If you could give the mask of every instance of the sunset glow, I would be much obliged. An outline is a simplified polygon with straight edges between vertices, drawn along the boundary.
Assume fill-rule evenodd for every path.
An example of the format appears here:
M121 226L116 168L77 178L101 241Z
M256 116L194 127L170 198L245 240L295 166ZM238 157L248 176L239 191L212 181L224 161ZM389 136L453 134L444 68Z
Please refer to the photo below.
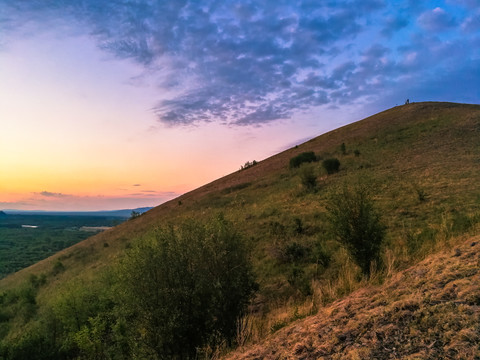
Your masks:
M306 139L398 104L409 98L413 101L433 100L478 103L480 99L480 9L477 1L427 1L413 7L408 2L359 1L357 5L346 2L325 6L307 2L294 5L275 1L214 4L210 2L145 2L144 6L85 0L69 6L54 2L1 0L0 26L0 209L59 210L100 210L154 206L236 170L246 161L263 159Z

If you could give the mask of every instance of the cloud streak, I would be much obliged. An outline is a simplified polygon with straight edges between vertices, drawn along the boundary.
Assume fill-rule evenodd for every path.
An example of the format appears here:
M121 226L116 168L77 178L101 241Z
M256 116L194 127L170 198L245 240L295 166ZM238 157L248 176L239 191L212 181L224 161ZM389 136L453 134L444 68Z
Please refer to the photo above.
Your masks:
M478 52L472 45L479 38L478 12L465 12L475 1L465 0L459 5L452 1L440 2L424 2L418 6L407 0L394 3L380 0L354 0L331 2L272 0L232 2L181 0L132 2L85 0L73 2L35 1L22 2L6 0L11 15L2 21L10 26L24 16L38 19L40 14L75 19L77 27L85 29L102 49L119 57L135 61L156 77L160 93L168 92L171 96L161 96L152 109L161 123L171 126L189 125L214 121L237 126L258 125L289 118L302 111L324 105L331 106L379 101L385 93L401 97L417 87L411 79L438 84L438 74L450 78L456 71L451 63L459 62L461 68L470 68L478 60ZM467 93L476 84L469 82L455 88L462 94ZM442 51L444 41L457 52Z
M143 190L137 193L123 194L106 196L104 195L88 195L88 196L73 194L66 194L55 192L44 191L31 193L30 197L20 199L16 201L0 201L0 209L25 210L40 210L63 211L98 210L126 208L134 208L146 206L156 206L164 202L179 196L181 194L171 191L165 191Z
M44 197L62 198L72 196L72 195L65 194L61 193L58 193L46 191L42 191L42 192L33 193L36 195L40 195Z

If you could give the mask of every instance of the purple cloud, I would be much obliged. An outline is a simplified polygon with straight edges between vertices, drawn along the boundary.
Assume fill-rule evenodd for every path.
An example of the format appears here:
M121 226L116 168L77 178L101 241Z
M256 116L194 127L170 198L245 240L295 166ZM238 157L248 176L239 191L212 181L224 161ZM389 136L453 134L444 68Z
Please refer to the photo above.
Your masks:
M41 191L43 192L38 192L33 194L40 195L46 197L63 197L72 196L70 195L65 194L61 193L58 193L46 191Z
M159 99L151 108L161 123L171 126L182 126L215 121L229 125L248 126L263 124L293 117L304 110L325 105L331 108L344 104L374 102L389 91L401 98L414 85L405 79L420 79L437 83L438 74L453 74L456 68L469 68L470 62L479 57L477 47L473 46L479 30L478 0L463 0L459 3L452 0L428 1L401 0L396 2L373 0L318 1L302 0L294 2L286 0L205 1L179 0L125 2L88 0L72 2L4 0L6 11L0 23L11 29L26 19L68 18L81 31L87 32L99 48L120 58L134 60L158 83ZM460 93L467 96L479 85L469 80ZM135 86L141 86L142 79L141 75L134 80ZM471 11L466 18L461 18L468 7ZM442 94L449 95L449 89L445 86Z
M454 17L443 9L437 6L435 9L427 11L421 14L418 19L419 24L424 28L429 31L435 32L444 31L449 29L457 25L457 23Z

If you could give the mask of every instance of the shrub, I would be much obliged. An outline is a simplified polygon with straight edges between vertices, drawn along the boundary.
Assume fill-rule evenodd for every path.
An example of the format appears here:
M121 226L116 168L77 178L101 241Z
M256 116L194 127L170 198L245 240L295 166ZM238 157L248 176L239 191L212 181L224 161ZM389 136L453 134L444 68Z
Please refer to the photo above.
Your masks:
M328 158L330 159L326 159L322 162L322 166L324 167L328 174L332 174L338 172L339 170L340 165L340 161L336 158Z
M251 161L253 162L248 161L243 165L240 167L240 170L244 170L256 165L257 165L257 161L255 160Z
M346 155L347 151L346 153L346 147L345 143L342 143L340 147L341 151L342 154L345 155Z
M303 186L307 191L311 191L315 189L317 184L317 177L313 168L310 166L306 165L300 168L299 175Z
M161 228L128 252L121 266L120 277L126 305L132 315L137 338L146 346L146 350L156 358L194 358L198 348L209 345L215 347L225 340L228 345L232 343L236 334L236 323L245 311L255 287L247 252L242 239L227 221L220 217L208 224L204 225L191 221L176 228L172 227Z
M365 275L369 276L372 263L375 262L379 263L381 246L384 238L385 229L380 220L380 216L374 206L373 200L366 185L357 185L355 188L349 188L344 186L342 190L336 192L331 195L327 205L328 217L332 232L335 236L348 250Z
M300 167L301 164L306 163L314 162L316 161L316 157L314 152L310 151L311 152L304 152L290 159L290 160L289 164L290 168L296 168Z
M357 148L355 151L354 149L354 154L356 157L360 156L360 152Z
M312 289L310 283L310 278L306 275L304 269L295 264L294 263L291 267L287 275L287 280L290 286L297 290L304 296L308 296L312 294Z
M288 322L285 320L278 320L272 324L270 328L270 331L272 334L283 328L288 325Z
M304 232L304 228L303 223L301 219L297 217L296 216L293 220L293 224L292 228L293 232L294 235L298 235Z
M59 260L57 260L54 265L52 269L52 273L53 275L57 275L62 272L65 271L65 267L63 263Z
M417 187L415 189L417 194L418 200L421 202L425 202L427 199L427 193L423 188Z
M132 220L139 217L141 214L142 213L132 210L131 214L129 219Z

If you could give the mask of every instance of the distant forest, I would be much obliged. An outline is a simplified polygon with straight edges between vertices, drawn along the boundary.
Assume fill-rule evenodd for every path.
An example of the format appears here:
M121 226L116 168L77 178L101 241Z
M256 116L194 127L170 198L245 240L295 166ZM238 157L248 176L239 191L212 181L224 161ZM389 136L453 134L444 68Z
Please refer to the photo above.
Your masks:
M126 218L118 217L84 216L20 215L6 214L0 211L0 279L11 273L18 271L52 255L65 248L73 245L93 235L91 231L82 230L82 227L114 226L126 220ZM27 225L33 227L21 227Z

